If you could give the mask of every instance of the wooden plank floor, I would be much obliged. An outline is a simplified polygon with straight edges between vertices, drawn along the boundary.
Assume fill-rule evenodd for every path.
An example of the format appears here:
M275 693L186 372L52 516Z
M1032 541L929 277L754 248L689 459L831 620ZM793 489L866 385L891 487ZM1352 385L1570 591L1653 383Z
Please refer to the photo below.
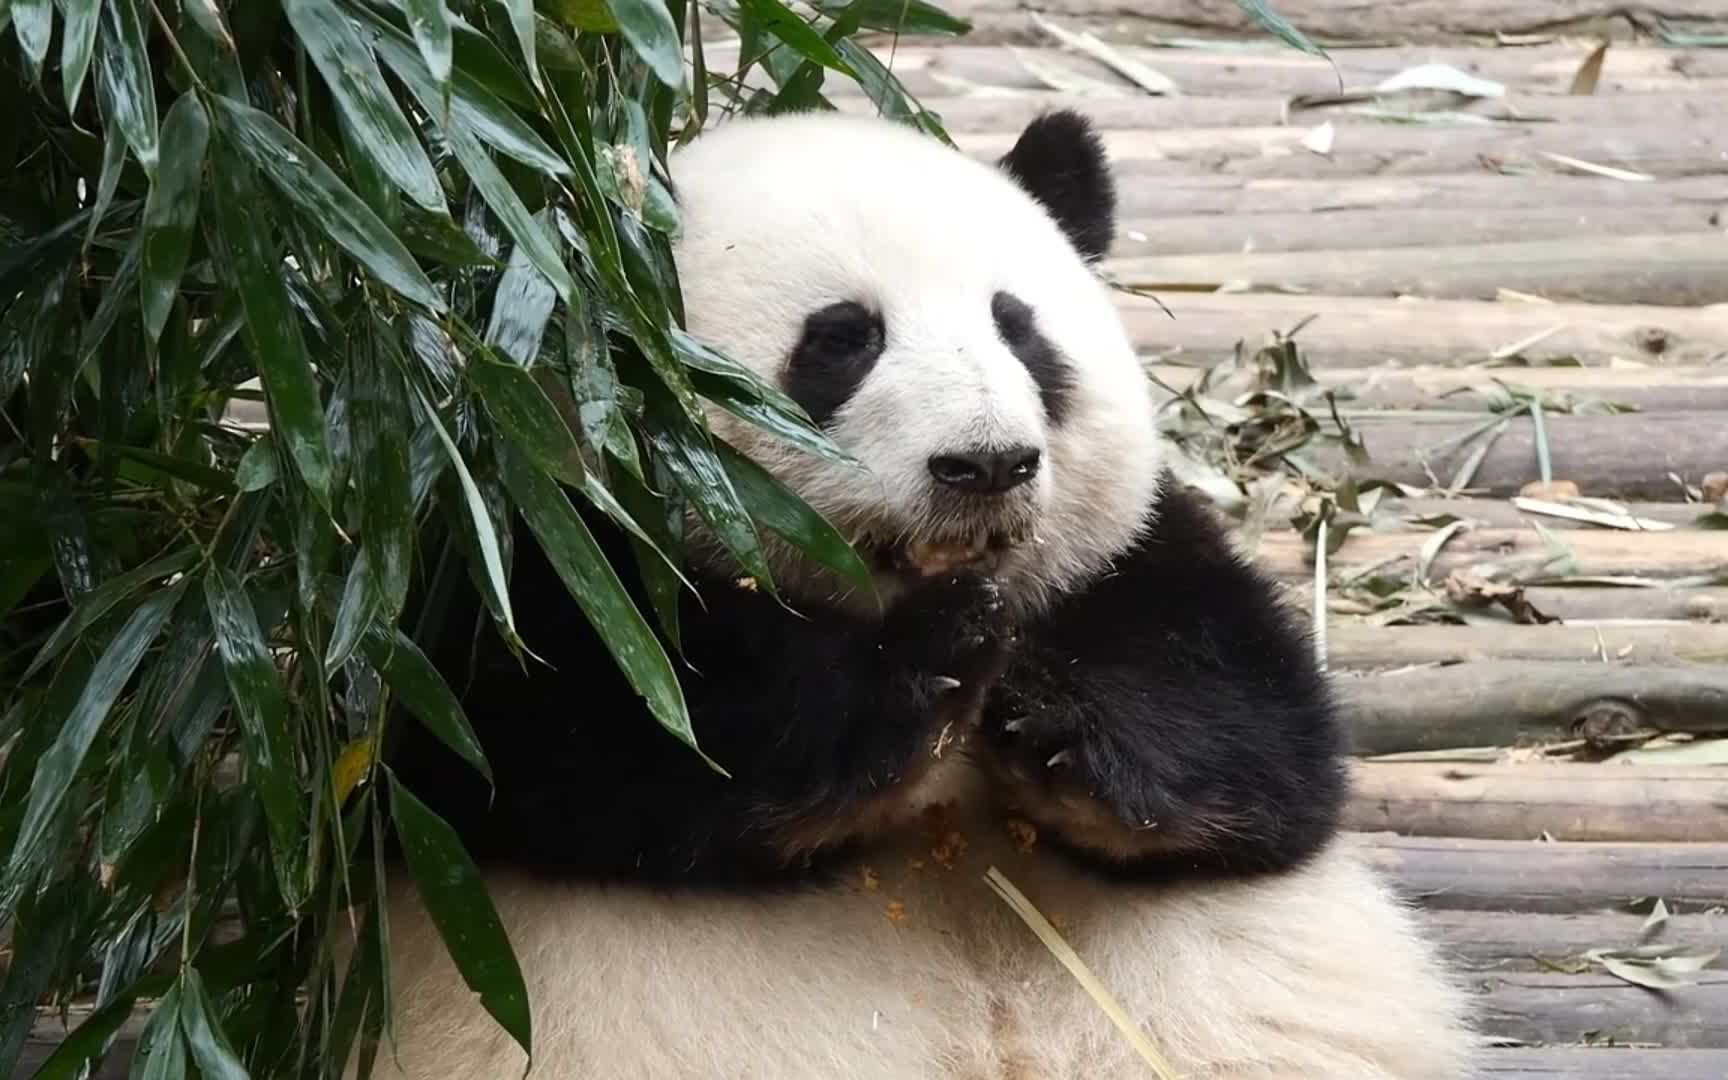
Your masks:
M1666 41L1624 8L1586 3L1418 3L1369 9L1298 0L1274 5L1300 25L1359 46L1332 52L1338 66L1269 44L1224 0L1155 0L1133 5L1054 0L1030 5L1044 20L1109 41L1116 57L1166 76L1180 93L1146 94L1097 58L1063 47L1018 3L960 0L977 31L962 42L900 42L879 50L969 153L992 158L1041 110L1075 106L1098 122L1121 177L1122 230L1105 271L1157 298L1123 295L1120 309L1153 374L1176 391L1307 319L1296 340L1315 379L1345 396L1369 463L1315 453L1317 464L1413 485L1379 506L1329 559L1328 650L1362 752L1351 822L1475 988L1480 1026L1505 1045L1489 1052L1483 1078L1728 1078L1728 968L1717 958L1684 987L1659 993L1624 981L1584 954L1654 941L1701 954L1728 946L1728 755L1710 737L1728 733L1728 533L1699 527L1728 467L1728 52ZM1481 457L1465 494L1438 491L1473 450L1434 445L1490 420L1495 380L1542 396L1550 473L1587 497L1620 498L1644 532L1531 512L1510 501L1540 476L1532 419L1516 417ZM1522 591L1523 621L1506 605L1472 609L1469 625L1385 625L1345 583L1368 576L1429 582L1435 600L1449 579L1540 559L1560 545L1565 564ZM1448 106L1473 118L1404 123L1292 99L1361 88L1429 62L1502 84L1503 96ZM1269 525L1251 547L1306 610L1313 606L1313 544ZM1728 8L1703 1L1665 8L1671 32L1728 33ZM1612 32L1594 94L1567 93L1595 42L1573 30ZM1495 46L1493 31L1543 33L1534 44ZM863 96L840 89L840 108L867 110ZM1671 915L1654 929L1645 923L1656 898ZM1209 47L1168 47L1174 37L1210 38ZM1437 530L1464 519L1435 550ZM1615 408L1566 408L1591 398Z

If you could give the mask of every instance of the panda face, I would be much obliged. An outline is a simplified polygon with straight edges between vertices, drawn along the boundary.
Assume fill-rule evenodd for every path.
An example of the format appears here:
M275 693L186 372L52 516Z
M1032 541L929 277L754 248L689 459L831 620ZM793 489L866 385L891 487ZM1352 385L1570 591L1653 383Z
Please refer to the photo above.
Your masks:
M675 250L690 331L783 388L863 469L820 460L716 409L710 414L715 431L765 465L840 528L873 560L888 600L915 575L957 565L978 565L1004 578L1021 607L1036 608L1128 546L1155 499L1159 460L1150 392L1104 287L1087 264L1110 243L1111 189L1096 141L1077 119L1062 113L1032 125L1008 157L995 165L972 159L898 124L829 113L733 121L702 136L671 159L683 224ZM788 546L771 551L777 580L792 591L826 601L862 600L801 561Z

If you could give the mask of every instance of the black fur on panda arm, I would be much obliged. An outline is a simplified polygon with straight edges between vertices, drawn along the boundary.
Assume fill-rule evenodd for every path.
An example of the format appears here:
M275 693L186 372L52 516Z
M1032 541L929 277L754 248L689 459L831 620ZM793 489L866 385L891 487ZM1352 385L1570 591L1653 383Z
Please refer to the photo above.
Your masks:
M1345 790L1340 725L1307 636L1277 603L1275 585L1235 555L1209 509L1167 477L1155 522L1105 576L1025 629L1015 662L986 705L983 731L1006 796L1049 840L1100 869L1123 875L1251 874L1291 869L1319 849L1335 832Z
M511 587L518 631L543 663L522 664L507 650L466 579L445 619L446 630L427 650L457 691L496 776L495 792L420 726L407 721L391 763L412 789L452 823L475 860L564 878L739 886L807 879L816 859L875 828L873 815L929 759L956 682L982 687L999 671L1008 630L995 584L970 576L935 581L905 597L883 621L799 606L795 615L767 593L729 580L692 574L701 599L682 592L682 655L668 649L682 680L697 740L732 776L722 778L652 719L526 529L518 527ZM589 524L644 614L650 610L634 573L631 549L602 521Z

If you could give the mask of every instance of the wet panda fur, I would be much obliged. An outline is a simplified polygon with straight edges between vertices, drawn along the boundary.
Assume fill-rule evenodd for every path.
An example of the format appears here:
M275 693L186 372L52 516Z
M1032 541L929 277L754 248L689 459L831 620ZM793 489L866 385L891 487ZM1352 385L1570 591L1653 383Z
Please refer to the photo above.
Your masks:
M711 422L856 540L877 571L877 597L839 581L767 538L782 602L745 580L694 522L693 595L682 595L680 663L697 738L733 778L724 780L651 720L526 530L519 527L511 592L521 634L545 664L522 669L465 591L429 651L460 693L497 776L496 792L410 723L393 760L398 776L456 827L481 866L526 975L533 1012L536 1077L1048 1080L1150 1075L1120 1030L983 880L994 865L1044 913L1183 1077L1445 1080L1469 1075L1472 1044L1460 994L1407 914L1336 828L1345 785L1337 716L1304 634L1201 503L1173 483L1161 460L1150 390L1094 265L1113 239L1113 183L1099 139L1078 115L1055 112L1032 123L1001 162L980 162L891 122L821 113L727 122L673 156L682 232L676 248L689 329L787 390L863 468L821 461L717 409ZM466 989L403 875L388 914L397 1028L377 1074L449 1080L520 1076L527 1060ZM615 567L633 567L629 543L591 521Z

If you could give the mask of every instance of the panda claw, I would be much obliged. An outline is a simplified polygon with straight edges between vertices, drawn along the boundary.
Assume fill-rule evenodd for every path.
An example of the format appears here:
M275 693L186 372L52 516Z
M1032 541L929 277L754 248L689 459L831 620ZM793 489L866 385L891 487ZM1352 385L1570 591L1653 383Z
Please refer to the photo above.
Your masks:
M1025 722L1026 717L1013 717L1003 722L1002 726L1002 730L1007 733L1015 733L1021 730Z
M951 691L960 688L962 684L959 680L949 676L939 675L930 679L929 686L938 693Z
M1073 755L1071 750L1061 750L1046 761L1046 768L1054 769L1066 766L1071 764L1073 760Z

